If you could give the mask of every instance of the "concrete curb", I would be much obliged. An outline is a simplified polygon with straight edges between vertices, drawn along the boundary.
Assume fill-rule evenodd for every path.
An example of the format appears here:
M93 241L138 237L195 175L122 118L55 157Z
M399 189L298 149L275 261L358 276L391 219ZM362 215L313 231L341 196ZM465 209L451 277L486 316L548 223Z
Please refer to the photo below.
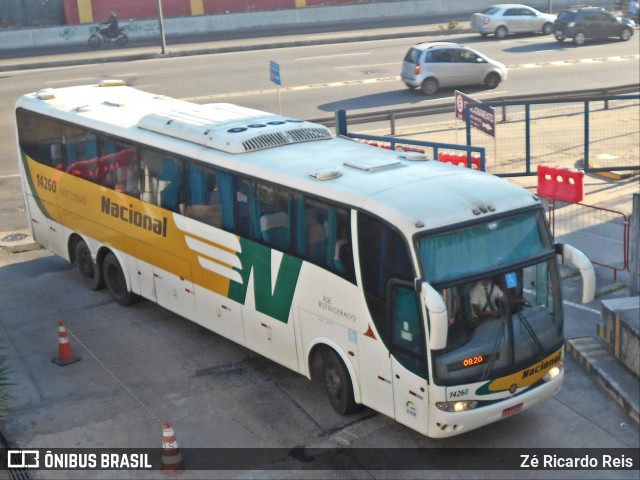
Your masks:
M608 351L600 340L596 337L570 338L565 344L565 351L578 361L581 365L628 414L635 422L640 423L640 389L638 380L619 363Z

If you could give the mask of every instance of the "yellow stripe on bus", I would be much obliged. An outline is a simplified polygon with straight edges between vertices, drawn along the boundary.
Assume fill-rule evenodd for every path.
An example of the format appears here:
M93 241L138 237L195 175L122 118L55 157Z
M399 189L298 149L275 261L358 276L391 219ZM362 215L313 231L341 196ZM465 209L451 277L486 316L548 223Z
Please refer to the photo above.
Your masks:
M48 217L72 230L117 250L122 251L142 261L222 295L229 296L230 279L202 267L198 253L187 245L187 234L177 227L172 213L159 207L41 164L27 157L28 164L35 196ZM220 245L221 252L229 250Z
M488 390L492 392L504 391L509 389L513 385L517 385L518 388L527 387L537 382L552 368L560 364L562 360L562 348L550 355L540 362L528 368L508 376L496 379L489 384Z

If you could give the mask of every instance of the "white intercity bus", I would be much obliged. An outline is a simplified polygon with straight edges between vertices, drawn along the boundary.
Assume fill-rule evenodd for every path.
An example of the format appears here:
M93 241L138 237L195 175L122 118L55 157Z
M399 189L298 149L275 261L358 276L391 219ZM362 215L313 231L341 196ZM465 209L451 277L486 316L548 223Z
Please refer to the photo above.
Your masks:
M333 408L342 415L352 413L363 404L429 437L447 437L475 429L533 406L557 394L563 379L563 311L557 254L561 253L583 273L585 302L594 297L593 267L583 254L568 245L554 245L540 200L531 192L489 174L426 160L419 155L379 149L333 134L324 126L229 104L195 104L137 90L117 81L104 81L100 84L43 90L20 97L16 106L19 163L27 214L35 241L77 266L82 282L92 289L106 288L118 304L127 305L142 297L324 385ZM477 285L492 286L485 299L479 300Z

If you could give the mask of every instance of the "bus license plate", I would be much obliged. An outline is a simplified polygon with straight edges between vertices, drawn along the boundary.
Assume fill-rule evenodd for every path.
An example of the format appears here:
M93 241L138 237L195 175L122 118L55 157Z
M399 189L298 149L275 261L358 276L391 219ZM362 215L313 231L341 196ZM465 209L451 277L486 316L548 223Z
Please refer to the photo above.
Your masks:
M522 410L523 406L523 403L522 403L515 405L515 406L504 409L502 413L502 417L506 417L514 414Z

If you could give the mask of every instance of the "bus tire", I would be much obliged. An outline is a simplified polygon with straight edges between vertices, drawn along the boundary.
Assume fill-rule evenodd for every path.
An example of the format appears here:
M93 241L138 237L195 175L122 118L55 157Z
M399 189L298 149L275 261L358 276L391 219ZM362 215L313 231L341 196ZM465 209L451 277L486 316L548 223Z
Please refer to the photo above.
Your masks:
M136 294L128 290L125 275L116 257L113 253L108 253L103 260L102 268L106 286L114 300L122 306L127 306L136 302L140 298Z
M335 351L331 349L324 350L323 361L323 381L327 395L332 406L337 413L341 415L347 415L353 413L358 410L359 406L355 401L351 379L347 369L342 360Z
M83 282L90 290L96 290L104 288L105 284L101 266L98 262L94 262L87 244L82 240L78 240L75 246L75 260L78 271Z

